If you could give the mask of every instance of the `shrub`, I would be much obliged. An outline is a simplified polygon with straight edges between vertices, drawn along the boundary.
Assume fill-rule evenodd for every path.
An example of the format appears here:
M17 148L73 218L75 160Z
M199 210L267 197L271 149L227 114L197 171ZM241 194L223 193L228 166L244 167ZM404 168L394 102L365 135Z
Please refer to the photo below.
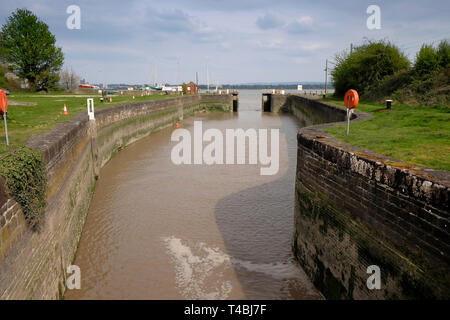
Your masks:
M450 66L450 43L446 40L444 40L440 42L437 49L437 53L440 59L440 66L445 68L449 68Z
M384 41L372 42L370 41L356 48L351 55L343 54L336 56L336 66L332 72L332 76L335 89L335 96L343 96L348 89L355 89L362 95L367 91L369 87L376 85L380 80L401 70L407 70L410 66L410 62L402 52L394 45L389 42Z
M387 97L391 96L395 92L408 86L412 81L412 72L409 70L402 70L394 74L387 76L380 81L373 84L369 86L362 97L363 100L378 102L382 102Z
M416 59L414 67L415 74L420 77L428 76L436 72L440 69L440 58L436 50L433 46L429 45L422 45L421 49L416 56Z
M46 205L46 194L47 188L46 169L42 160L42 156L39 152L24 148L12 152L5 155L0 158L0 174L5 177L8 187L14 198L21 206L26 219L30 226L35 228L42 219L44 210Z
M7 72L7 68L0 64L0 88L7 88L8 84L8 81L5 75Z

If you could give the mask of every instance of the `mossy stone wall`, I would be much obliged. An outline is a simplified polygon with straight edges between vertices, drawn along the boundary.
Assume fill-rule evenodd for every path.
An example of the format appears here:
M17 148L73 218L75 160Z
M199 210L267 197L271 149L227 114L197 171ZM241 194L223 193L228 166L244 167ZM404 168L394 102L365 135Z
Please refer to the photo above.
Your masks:
M417 167L414 172L405 166L393 166L392 163L401 163L365 150L361 150L332 139L322 130L333 124L320 124L302 128L298 134L298 148L296 181L294 253L299 262L319 290L329 299L448 299L450 295L450 258L449 214L450 173ZM313 123L343 120L344 110L313 100L306 101L304 97L287 98L285 108L301 118L310 118ZM368 290L366 283L368 278L367 267L372 265L380 266L381 273L381 290ZM357 112L356 122L368 117L364 114Z

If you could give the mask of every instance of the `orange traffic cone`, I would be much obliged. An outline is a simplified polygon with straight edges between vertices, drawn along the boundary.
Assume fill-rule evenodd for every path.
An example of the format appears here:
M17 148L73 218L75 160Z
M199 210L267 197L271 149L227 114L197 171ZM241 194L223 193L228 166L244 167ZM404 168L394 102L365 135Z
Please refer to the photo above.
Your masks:
M65 103L64 105L64 115L68 115L68 113L67 108Z

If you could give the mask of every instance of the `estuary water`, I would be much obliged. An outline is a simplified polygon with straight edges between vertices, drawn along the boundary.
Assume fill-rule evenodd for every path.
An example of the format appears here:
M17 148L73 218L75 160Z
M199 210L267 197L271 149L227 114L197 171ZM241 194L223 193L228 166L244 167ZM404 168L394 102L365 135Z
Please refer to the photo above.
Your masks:
M171 160L171 150L178 143L170 141L174 127L164 129L125 148L101 169L74 264L81 268L81 290L66 290L65 299L321 299L320 294L294 260L291 251L294 222L294 185L297 149L296 136L299 124L293 116L261 113L261 90L239 90L239 113L206 113L184 120L180 124L194 136L193 127L195 119L203 121L203 132L209 128L219 129L225 134L225 129L244 128L280 129L280 155L278 175L260 176L261 165L174 165Z

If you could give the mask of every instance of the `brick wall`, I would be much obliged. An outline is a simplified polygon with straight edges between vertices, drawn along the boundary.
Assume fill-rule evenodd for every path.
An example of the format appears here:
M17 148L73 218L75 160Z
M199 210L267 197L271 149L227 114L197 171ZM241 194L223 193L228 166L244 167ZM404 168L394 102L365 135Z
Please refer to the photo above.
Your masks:
M5 255L8 250L20 236L25 230L24 216L20 206L16 201L12 199L7 189L6 182L3 177L0 177L0 259Z
M0 176L0 299L54 299L61 298L65 289L66 269L73 261L81 234L91 198L100 169L117 151L129 144L157 130L173 124L180 119L197 111L214 105L232 111L232 95L212 96L194 96L137 102L103 108L96 111L96 122L89 121L85 111L77 115L70 121L60 124L48 133L31 137L28 142L28 147L41 151L46 165L48 180L47 206L44 219L38 231L33 231L28 228L19 205L12 198Z
M296 185L295 229L293 248L296 257L316 286L329 299L365 299L450 298L449 258L450 249L449 224L449 198L450 174L446 172L409 166L398 161L347 145L333 139L322 131L331 124L322 124L301 129L298 135L298 151ZM334 113L334 120L331 114L321 122L344 120L345 111L338 107L328 105L301 97L292 97L287 106L289 111L304 108L304 112L296 112L303 116L317 109L317 114ZM368 290L366 283L368 278L367 269L372 264L381 268L382 285L380 290ZM361 121L369 116L358 111L354 121Z

